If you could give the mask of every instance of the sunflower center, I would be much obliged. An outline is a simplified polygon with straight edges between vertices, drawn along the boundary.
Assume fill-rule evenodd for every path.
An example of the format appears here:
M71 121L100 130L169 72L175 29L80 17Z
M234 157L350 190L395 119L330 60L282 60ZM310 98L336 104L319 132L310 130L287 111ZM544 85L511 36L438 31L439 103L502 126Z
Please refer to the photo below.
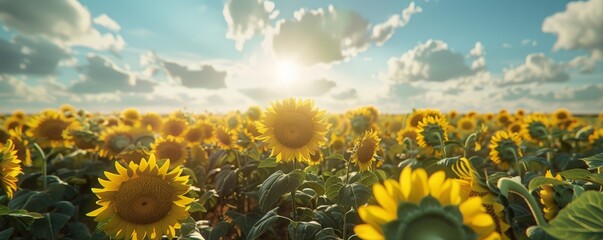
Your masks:
M165 142L158 144L156 148L157 158L162 159L166 158L173 162L179 162L182 157L184 154L181 147L178 143L172 142Z
M559 112L557 115L557 119L562 120L566 119L568 117L567 113L563 112Z
M189 142L195 142L200 141L203 135L203 133L201 129L199 128L191 128L187 133L185 137Z
M301 113L295 112L284 112L278 116L274 129L276 139L282 144L290 148L299 148L307 144L312 139L313 133L313 125L311 120L305 115Z
M469 130L473 129L473 123L469 121L464 121L461 126L463 130Z
M166 123L165 122L164 129L165 127L165 132L167 135L178 136L185 130L186 126L185 122L184 121L180 121L176 120L174 121L170 121Z
M224 130L220 129L217 132L217 136L220 142L225 145L228 146L230 146L231 145L233 141L229 134Z
M137 224L149 224L159 221L168 215L173 203L174 191L166 181L156 177L147 177L143 176L129 180L124 182L115 196L115 202L117 214L122 218L130 222Z
M364 163L371 161L372 158L375 152L376 146L370 139L366 139L361 142L361 143L357 151L357 155L358 159L359 162Z
M50 140L62 140L62 133L64 129L65 129L67 124L64 122L60 120L54 119L49 119L47 120L42 122L39 127L41 135L41 136L46 138Z

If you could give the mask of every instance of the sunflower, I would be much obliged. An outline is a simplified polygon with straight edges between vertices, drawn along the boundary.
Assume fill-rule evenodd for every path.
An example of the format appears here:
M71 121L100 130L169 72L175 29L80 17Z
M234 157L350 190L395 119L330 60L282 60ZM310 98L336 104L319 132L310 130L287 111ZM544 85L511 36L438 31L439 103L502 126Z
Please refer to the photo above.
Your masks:
M174 166L184 164L184 163L188 157L188 153L184 139L180 137L169 136L163 137L156 139L155 143L151 144L151 153L155 155L158 159L169 159Z
M22 130L21 127L17 127L17 128L10 130L8 134L10 139L15 147L15 149L17 152L17 159L21 160L22 164L27 167L33 166L32 165L31 151L29 145L30 144L29 140ZM5 142L7 141L2 141Z
M481 198L477 197L462 199L460 195L460 188L459 183L451 179L446 179L445 171L439 171L428 177L426 170L420 168L413 171L410 166L402 170L399 182L389 178L382 184L373 184L373 193L378 204L363 206L357 210L364 224L355 225L354 232L362 239L450 239L452 235L456 239L496 239L501 237L495 231L495 224L492 218L483 207Z
M453 119L457 117L458 116L458 112L456 110L452 110L448 112L448 114L449 118Z
M364 171L372 169L372 163L376 160L374 156L380 149L379 144L381 140L377 135L377 133L372 131L367 131L364 135L355 145L353 153L350 159L352 163L356 163L359 167L360 171Z
M100 139L103 143L100 148L99 155L103 157L107 157L111 159L119 154L130 145L135 143L135 139L137 139L138 135L133 127L121 125L117 125L112 127L106 128L104 132L101 134Z
M11 116L17 118L21 120L25 120L27 118L27 114L22 110L18 109L13 112Z
M508 126L507 129L510 132L520 134L522 129L522 125L523 123L519 120L517 121L515 121Z
M497 116L496 114L496 121L499 126L501 126L505 127L512 123L514 120L512 116L505 111L501 111Z
M220 126L215 129L216 141L218 146L223 149L232 149L235 147L236 137L235 132L231 130L230 130L223 126Z
M230 112L225 116L224 120L226 127L230 130L235 130L239 128L242 124L242 120L239 113L237 112Z
M447 128L448 130L448 123L445 118L441 118L438 116L433 117L429 116L420 121L419 123L417 131L418 132L417 139L419 146L424 147L432 147L439 146L443 145L443 142L448 141Z
M553 219L556 215L559 207L557 203L554 198L555 190L551 184L546 184L541 186L542 189L539 192L541 205L542 203L544 207L543 211L546 219L549 220ZM562 181L562 177L557 173L554 178L550 170L547 170L545 174L546 178L556 179Z
M162 134L165 136L181 136L186 130L187 126L187 122L183 119L178 117L172 116L171 116L163 123L162 130Z
M443 117L439 110L433 109L419 109L415 111L407 118L407 122L406 127L409 127L418 128L420 122L426 117L438 117L443 118Z
M245 135L249 138L251 142L254 142L257 137L261 135L257 127L257 125L254 121L250 121L246 123L244 128L243 131Z
M591 134L588 137L589 144L590 143L595 145L602 144L603 144L603 128L602 128L595 131Z
M88 151L96 150L100 142L99 136L89 130L85 130L84 129L80 130L73 130L69 132L70 136L72 136L73 140L74 143L77 148L84 150L90 150Z
M122 160L128 164L133 161L135 164L140 164L141 159L148 159L151 154L151 152L145 147L138 145L131 145L119 153L119 154L115 157Z
M107 223L100 228L113 237L120 239L124 238L129 239L160 239L165 233L170 240L176 236L176 230L181 228L181 222L189 216L189 205L196 199L185 196L190 187L187 183L190 176L182 176L182 170L179 166L168 172L170 164L169 160L158 166L154 155L150 155L149 160L142 159L139 164L132 162L125 168L119 162L115 162L116 173L106 171L105 175L108 180L98 179L103 188L91 188L99 199L96 203L101 207L86 215L94 218L97 223L109 219Z
M247 118L251 121L258 121L261 117L262 113L262 109L258 106L250 106L247 110L245 114Z
M310 154L315 151L319 150L319 146L324 145L326 141L325 136L330 126L325 122L324 115L326 113L315 108L313 100L308 100L302 101L301 99L289 98L281 101L273 102L270 107L267 107L266 111L258 125L258 130L263 134L257 138L266 142L268 148L272 148L271 155L276 157L277 162L283 161L289 161L295 159L303 161L310 158Z
M135 108L128 108L124 110L123 110L121 115L123 119L127 119L132 121L135 122L139 121L141 117L139 111Z
M139 123L142 127L148 129L152 131L157 131L161 129L163 122L163 120L159 114L151 112L150 112L143 115L140 120Z
M487 186L484 180L472 166L467 158L461 157L452 167L452 171L460 178L455 180L461 185L461 195L463 198L476 197L480 197L482 200L482 205L494 221L496 227L496 231L504 240L509 238L504 234L511 226L505 222L504 206L496 201L496 196Z
M0 146L0 175L1 181L0 183L2 188L8 197L8 198L12 198L14 193L17 189L17 183L18 179L17 176L22 173L22 170L20 164L21 161L17 158L17 150L15 150L12 140L8 139L3 146Z
M504 170L508 170L511 165L515 165L516 161L523 156L522 152L520 148L521 140L517 133L513 133L506 131L500 131L496 132L494 136L491 139L489 146L490 151L489 155L492 161L500 168Z
M374 118L372 114L367 108L363 107L362 107L352 111L349 111L347 114L351 124L351 129L357 134L362 134L366 131L371 129L371 125L373 125L373 120Z
M68 119L58 112L53 110L49 110L32 118L28 123L29 128L28 131L28 136L36 138L37 143L42 147L70 147L73 143L72 138L68 133L72 130L76 130L80 129L80 124L72 119Z
M568 109L557 109L553 114L553 121L555 125L561 125L572 119L572 116Z
M345 151L346 147L346 140L343 134L337 134L333 132L330 136L328 146L330 146L332 150L332 151L341 153L341 152Z
M197 123L197 125L203 130L202 141L205 143L213 143L215 140L215 127L210 123L205 121L202 121Z
M190 144L199 144L203 139L204 132L202 127L200 124L196 124L188 128L184 135L184 139Z
M526 114L525 110L521 109L517 109L515 115L516 117L521 119L521 118L525 117Z
M403 127L403 122L398 120L395 120L391 122L387 128L388 133L396 133L400 131Z
M4 129L5 131L9 131L18 127L23 127L24 125L24 120L14 116L10 116L12 117L8 117L4 122Z
M531 115L525 119L522 125L521 135L522 135L524 139L534 142L541 142L547 139L549 134L549 127L550 125L548 119L541 115L533 114L535 115Z
M397 138L396 139L399 144L403 144L405 138L409 138L412 142L416 142L417 136L417 128L407 127L398 132L397 134Z
M119 119L118 119L114 116L110 116L106 118L104 123L105 127L111 127L119 125L120 123Z
M457 127L461 132L466 133L473 131L476 127L477 124L476 123L475 119L471 117L462 117L457 123Z
M311 166L320 164L320 163L322 160L323 159L322 154L320 150L319 150L310 154L310 158L306 161L307 164Z

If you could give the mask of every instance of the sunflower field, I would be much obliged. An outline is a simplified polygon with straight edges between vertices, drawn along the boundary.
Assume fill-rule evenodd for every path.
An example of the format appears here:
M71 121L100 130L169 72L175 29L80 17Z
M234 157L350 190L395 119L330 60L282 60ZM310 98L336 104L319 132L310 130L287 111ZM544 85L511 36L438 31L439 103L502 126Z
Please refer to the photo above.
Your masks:
M364 106L339 114L324 112L312 100L289 98L273 102L268 106L221 114L177 111L168 114L142 113L133 108L110 114L93 113L66 105L36 113L28 113L18 110L0 117L0 239L347 239L603 239L603 115L576 115L563 108L551 113L500 110L496 113L459 112L442 112L436 109L416 109L406 114L382 114L376 107Z

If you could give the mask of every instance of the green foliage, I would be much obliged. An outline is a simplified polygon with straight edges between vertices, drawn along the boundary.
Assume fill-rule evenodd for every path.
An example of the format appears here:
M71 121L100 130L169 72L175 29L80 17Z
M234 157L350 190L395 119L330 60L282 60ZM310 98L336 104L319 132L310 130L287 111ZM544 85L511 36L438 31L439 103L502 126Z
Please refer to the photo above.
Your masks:
M561 239L590 240L603 239L603 193L597 192L589 191L583 193L575 200L562 209L556 217L547 225L542 227L547 233L556 238Z

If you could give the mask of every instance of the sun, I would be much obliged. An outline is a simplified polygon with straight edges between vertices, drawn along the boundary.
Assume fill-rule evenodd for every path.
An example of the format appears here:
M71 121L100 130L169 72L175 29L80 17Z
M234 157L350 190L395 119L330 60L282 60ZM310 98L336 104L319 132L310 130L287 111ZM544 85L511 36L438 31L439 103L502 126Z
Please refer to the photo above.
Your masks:
M300 69L298 64L293 61L288 60L284 60L277 63L275 75L279 83L289 84L295 82L298 78Z

